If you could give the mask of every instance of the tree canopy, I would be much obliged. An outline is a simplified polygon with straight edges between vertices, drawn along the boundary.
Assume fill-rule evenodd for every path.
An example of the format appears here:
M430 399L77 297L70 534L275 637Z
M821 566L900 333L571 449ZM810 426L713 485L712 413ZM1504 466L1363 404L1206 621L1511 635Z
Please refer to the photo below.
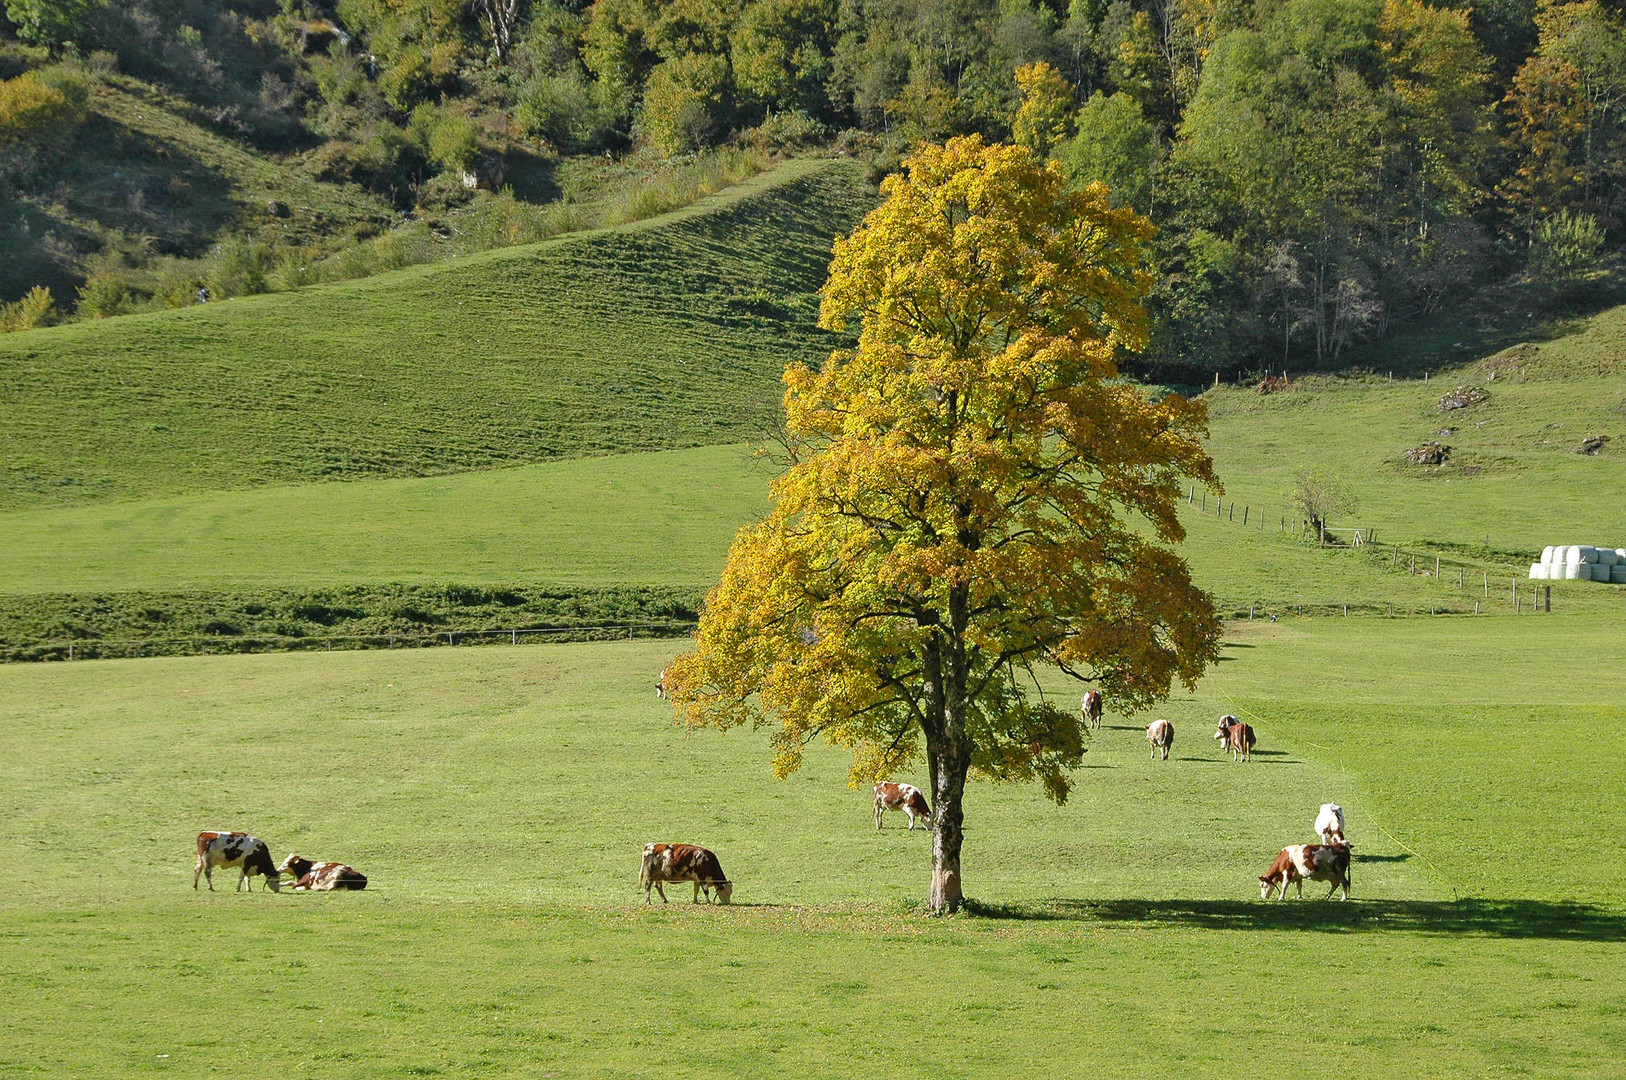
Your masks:
M1219 624L1209 600L1168 545L1184 538L1174 507L1185 476L1219 487L1204 449L1205 409L1175 394L1154 403L1118 377L1116 355L1147 344L1146 219L1111 203L1102 184L1071 190L1060 167L1022 149L965 137L922 148L883 184L884 203L835 248L820 320L833 330L860 323L856 348L834 351L819 371L798 364L785 371L786 424L794 463L772 486L774 510L734 541L721 582L708 597L692 651L675 661L668 683L683 723L693 726L771 725L778 776L798 768L806 745L818 739L852 750L854 785L893 775L924 755L931 775L934 843L933 909L952 910L960 903L961 798L968 773L1005 781L1037 781L1058 804L1066 798L1087 737L1075 708L1037 694L1035 668L1051 664L1099 687L1126 712L1165 697L1175 679L1190 686L1215 656Z

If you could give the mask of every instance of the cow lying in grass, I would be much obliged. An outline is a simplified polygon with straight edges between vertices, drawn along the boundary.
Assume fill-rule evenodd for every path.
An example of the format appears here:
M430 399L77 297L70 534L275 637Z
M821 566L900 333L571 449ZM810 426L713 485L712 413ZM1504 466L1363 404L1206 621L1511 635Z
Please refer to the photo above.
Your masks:
M278 867L279 873L292 875L296 880L293 887L295 891L329 891L366 889L367 877L350 866L335 862L314 862L297 854L290 854Z
M1340 841L1329 844L1291 845L1281 850L1265 875L1260 876L1262 899L1269 899L1272 891L1279 888L1278 901L1284 899L1289 884L1297 885L1297 898L1302 899L1302 884L1305 879L1330 882L1328 898L1341 887L1343 900L1349 899L1351 854L1350 846Z
M194 878L194 890L201 874L208 881L209 890L213 892L212 873L213 868L240 868L241 872L236 889L241 890L246 881L252 892L252 876L261 874L272 891L280 892L280 878L267 845L257 838L242 832L205 831L198 834L196 845L197 857Z
M698 903L703 890L709 902L714 890L719 903L727 905L731 902L732 884L727 879L716 856L706 849L686 844L649 843L644 846L639 884L646 892L646 904L651 902L649 889L653 888L661 895L663 903L668 902L661 883L694 882L694 901Z

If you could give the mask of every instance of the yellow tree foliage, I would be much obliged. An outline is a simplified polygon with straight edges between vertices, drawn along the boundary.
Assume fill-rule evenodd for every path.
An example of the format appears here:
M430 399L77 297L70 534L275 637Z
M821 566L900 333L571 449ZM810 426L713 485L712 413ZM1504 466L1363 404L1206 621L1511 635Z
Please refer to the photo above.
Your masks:
M837 241L820 319L831 330L861 322L856 349L834 351L819 371L795 364L784 373L786 418L794 464L772 486L774 510L735 538L722 579L707 599L692 651L675 661L668 682L683 724L727 729L746 724L774 726L775 772L787 776L815 738L852 750L854 785L892 775L924 754L932 777L933 909L952 912L960 903L961 800L968 773L1003 781L1038 781L1059 804L1086 747L1077 709L1037 695L1034 668L1049 664L1097 684L1118 707L1130 711L1166 696L1175 678L1190 687L1216 655L1219 624L1210 600L1167 546L1184 538L1175 507L1183 475L1219 489L1200 439L1206 431L1205 407L1172 394L1155 404L1119 378L1114 356L1147 343L1145 247L1152 227L1132 210L1112 208L1102 184L1069 192L1060 167L1019 148L966 137L922 148L882 185L885 200L851 236Z
M1054 68L1043 61L1017 67L1015 77L1021 97L1021 103L1012 123L1013 141L1031 150L1042 158L1050 156L1055 146L1068 137L1074 97L1073 86Z

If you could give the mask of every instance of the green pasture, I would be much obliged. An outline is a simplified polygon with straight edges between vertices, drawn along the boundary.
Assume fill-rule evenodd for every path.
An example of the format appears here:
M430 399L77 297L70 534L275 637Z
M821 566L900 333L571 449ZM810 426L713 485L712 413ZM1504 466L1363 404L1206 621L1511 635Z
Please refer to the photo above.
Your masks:
M1149 761L1140 724L1110 710L1061 809L1028 788L975 784L969 796L965 875L974 913L942 921L922 915L929 841L894 817L878 835L837 751L817 750L790 781L773 781L763 734L681 734L650 689L670 642L12 665L0 670L0 853L12 879L0 906L0 989L11 1021L0 1069L17 1076L195 1075L242 1068L244 1046L277 1046L277 1065L319 1076L436 1075L544 1076L847 1075L860 1058L903 1076L1240 1075L1274 1047L1314 1045L1349 1075L1613 1076L1626 1045L1622 868L1590 852L1613 842L1603 797L1618 789L1626 676L1574 642L1620 634L1621 620L1316 620L1231 626L1224 659L1196 692L1154 712L1178 726L1172 761ZM302 895L190 890L192 835L219 826L256 831L274 850L350 860L372 879L364 894ZM1306 839L1318 803L1343 804L1357 851L1354 902L1262 903L1254 880L1278 846ZM634 885L640 845L655 838L707 843L737 883L735 907L644 907ZM1243 709L1261 738L1251 766L1222 761L1210 737L1216 714Z
M1616 307L1580 324L1562 337L1525 344L1418 379L1316 377L1302 381L1294 391L1261 396L1249 388L1223 387L1210 391L1214 459L1232 499L1264 509L1271 522L1279 522L1298 471L1318 465L1343 478L1358 496L1361 509L1332 525L1376 527L1380 539L1530 553L1525 562L1538 560L1542 547L1557 543L1605 543L1626 547L1626 529L1618 509L1626 436L1626 307ZM1452 458L1441 468L1403 464L1402 454L1428 440L1453 446ZM1440 412L1441 397L1462 384L1486 390L1489 400L1467 408ZM1594 457L1575 452L1585 437L1605 434L1614 440Z
M233 591L344 586L385 582L499 585L539 582L565 587L602 587L630 583L704 588L716 579L733 533L765 512L772 464L739 444L565 461L448 476L275 487L0 513L0 596L133 591ZM1504 557L1469 557L1468 589L1457 589L1457 574L1413 575L1380 550L1324 550L1281 531L1279 514L1259 528L1190 507L1182 509L1189 536L1183 551L1197 578L1231 612L1284 613L1306 607L1321 615L1350 603L1363 613L1471 612L1477 599L1484 614L1510 613L1511 574L1524 570ZM1560 581L1554 584L1556 610L1621 610L1619 587ZM1585 536L1606 533L1614 517L1612 489L1600 485L1576 500ZM1486 489L1460 484L1456 512L1490 515ZM1484 597L1482 571L1495 574L1493 597Z
M437 474L566 457L737 441L766 431L778 415L780 374L788 360L819 360L834 340L815 328L816 291L823 283L833 236L850 228L874 197L862 167L849 161L794 161L680 211L638 223L403 270L365 280L14 334L0 338L0 411L6 418L0 473L0 507L15 508L325 479Z

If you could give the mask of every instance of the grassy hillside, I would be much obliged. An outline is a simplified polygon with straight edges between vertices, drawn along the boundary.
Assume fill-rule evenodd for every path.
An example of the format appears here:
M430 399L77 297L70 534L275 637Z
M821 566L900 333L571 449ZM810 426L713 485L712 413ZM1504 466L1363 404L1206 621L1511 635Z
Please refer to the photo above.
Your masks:
M1343 477L1360 498L1361 510L1333 524L1374 526L1387 540L1481 546L1538 557L1543 546L1561 542L1626 544L1626 524L1618 510L1622 463L1626 458L1626 308L1605 311L1557 340L1522 345L1416 380L1314 378L1303 381L1291 392L1261 396L1248 389L1226 387L1210 391L1214 457L1233 499L1281 514L1294 476L1303 468L1317 464ZM1406 465L1400 460L1405 451L1432 439L1454 447L1449 461L1440 467ZM1442 413L1440 399L1461 384L1483 389L1489 397L1481 404ZM1604 434L1615 440L1594 456L1576 453L1584 438Z
M0 508L311 480L442 473L561 457L731 441L766 428L777 410L779 372L792 357L816 359L830 344L812 325L831 240L867 207L872 192L859 166L843 162L793 162L694 207L650 221L338 285L0 337L0 408L8 418L7 453L0 467Z
M852 1054L885 1055L899 1076L998 1075L1234 1076L1257 1063L1259 1047L1302 1036L1306 1016L1339 1016L1317 1039L1352 1075L1604 1077L1626 1049L1618 1019L1626 1007L1621 867L1586 854L1610 841L1597 801L1612 792L1626 724L1621 674L1572 647L1576 634L1619 634L1622 623L1554 619L1546 636L1511 620L1256 626L1237 635L1197 694L1158 710L1179 728L1173 761L1148 762L1138 724L1109 712L1066 807L1051 807L1031 788L977 785L968 793L966 884L984 914L937 921L918 915L929 867L925 834L871 829L867 797L844 786L845 756L819 749L789 782L771 780L763 735L682 737L647 687L671 644L97 662L0 668L0 849L12 873L0 907L0 936L19 945L0 973L13 1024L0 1062L18 1073L94 1077L206 1069L249 1039L279 1040L314 1074L657 1075L678 1059L704 1075L847 1075ZM192 892L190 842L200 827L251 828L274 849L351 860L372 879L360 895L284 895ZM1357 852L1354 902L1261 904L1255 879L1278 846L1306 838L1317 803L1343 804ZM639 845L658 838L708 843L737 883L735 908L643 907L633 884ZM1243 707L1262 740L1252 766L1221 761L1209 738L1215 714ZM65 831L102 837L94 852L53 843ZM197 1026L197 1015L231 1013L231 1037Z

